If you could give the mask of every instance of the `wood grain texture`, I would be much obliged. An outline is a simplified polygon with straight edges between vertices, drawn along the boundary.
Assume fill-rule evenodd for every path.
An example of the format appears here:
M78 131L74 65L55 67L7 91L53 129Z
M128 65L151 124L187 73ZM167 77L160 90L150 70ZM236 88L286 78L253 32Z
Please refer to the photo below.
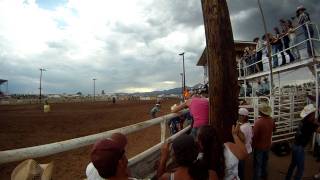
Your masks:
M215 125L223 136L225 141L231 139L231 128L233 123L237 120L238 116L237 109L238 111L238 96L239 92L237 79L236 60L234 43L230 19L226 0L201 0L202 4L203 16L206 36L207 50L207 57L209 72L209 92L210 108L209 110L210 124Z

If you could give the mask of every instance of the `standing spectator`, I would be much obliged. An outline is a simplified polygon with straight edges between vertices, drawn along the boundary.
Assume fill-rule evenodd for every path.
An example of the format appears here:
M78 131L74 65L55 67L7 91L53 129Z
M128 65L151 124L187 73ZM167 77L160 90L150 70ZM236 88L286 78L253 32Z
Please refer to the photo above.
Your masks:
M304 149L312 137L313 133L316 132L320 133L320 129L319 125L316 121L315 117L315 113L316 109L313 104L308 104L310 105L305 106L300 115L303 119L300 123L297 130L294 143L292 146L292 157L290 165L286 176L286 180L290 180L296 166L297 170L295 176L295 180L299 180L302 178L304 170L304 155L305 157Z
M305 8L302 5L298 7L297 6L296 15L297 16L299 25L302 25L303 30L305 35L305 39L308 39L313 37L314 35L314 31L311 25L307 23L311 22L311 20L309 14L310 13L307 13ZM311 45L312 41L308 41L307 44L307 49L309 56L312 56L312 52Z
M278 28L276 26L274 29L275 35L270 39L272 39L271 41L272 49L273 63L273 67L277 67L278 65L278 54L276 53L281 52L282 60L282 64L283 66L286 62L286 59L284 53L282 52L283 50L283 46L281 40L280 34L281 36L281 34Z
M287 22L285 20L281 19L280 20L280 25L282 29L283 41L284 49L286 49L285 51L289 56L290 62L293 62L295 60L290 50L289 48L288 50L290 41L288 34L289 32L289 26Z
M245 67L245 73L246 71L245 75L249 75L253 73L254 73L254 68L252 64L253 63L251 57L251 53L249 47L245 47L243 57L244 60L246 65L245 64L246 69Z
M238 164L239 160L246 159L248 156L245 145L239 136L241 133L239 129L239 125L232 127L232 135L235 143L229 142L223 143L215 127L207 125L209 126L204 126L200 128L199 133L197 138L201 153L199 158L202 165L208 169L215 171L219 179L230 180L239 180L238 173Z
M266 178L268 174L267 173L267 168L269 155L269 151L271 146L272 134L274 130L275 132L275 124L272 118L271 117L272 110L270 106L266 104L262 104L259 108L259 113L260 117L259 118L255 120L253 130L253 147L254 169L254 173L253 180L257 180L261 178Z
M244 136L245 141L245 145L247 153L249 154L252 152L252 148L251 143L252 145L252 140L253 134L251 126L249 122L249 111L245 108L240 108L238 112L239 116L239 119L237 123L240 124L240 130ZM238 170L239 178L242 180L244 180L245 164L245 160L239 160Z
M258 72L263 71L263 64L261 60L262 60L262 54L263 46L263 42L258 38L260 37L255 37L253 41L256 43L256 50L255 48L256 55L256 59L255 57L257 64L257 70Z
M198 129L200 127L208 124L209 114L209 100L206 98L201 96L195 95L193 95L192 98L191 98L187 100L183 103L177 106L173 106L171 110L174 113L176 113L180 111L185 108L189 108L190 114L192 115L193 119L193 124L191 132L191 135L195 138L196 138ZM200 91L203 92L205 91Z
M288 35L290 40L290 42L289 46L292 47L292 51L293 55L295 59L300 59L300 56L299 51L297 47L293 47L297 43L296 39L295 26L293 26L293 24L291 20L287 20L288 27L289 27L288 31Z
M156 113L160 112L160 104L158 103L151 109L150 114L152 118L156 118Z
M114 97L112 97L112 101L114 105L116 102L116 98Z

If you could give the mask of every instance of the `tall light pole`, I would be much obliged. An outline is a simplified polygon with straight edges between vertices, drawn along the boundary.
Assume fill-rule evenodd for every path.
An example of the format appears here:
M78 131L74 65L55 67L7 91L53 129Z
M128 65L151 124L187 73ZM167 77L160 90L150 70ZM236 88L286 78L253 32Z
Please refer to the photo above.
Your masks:
M180 73L181 79L181 84L182 82L181 86L182 85L181 87L181 92L183 102L184 100L184 82L183 73Z
M185 69L184 56L185 52L183 52L178 55L182 56L183 60L183 92L186 88L185 77Z
M38 69L40 70L40 81L39 94L39 98L41 104L42 98L42 75L43 71L48 71L46 69L42 68Z
M262 20L264 28L266 38L267 42L267 50L269 63L270 75L270 95L274 94L273 93L273 77L272 62L271 51L269 35L268 36L267 29L265 19L261 5L260 0L257 0L260 11L262 18Z
M93 98L95 102L95 81L98 79L94 78L93 79Z

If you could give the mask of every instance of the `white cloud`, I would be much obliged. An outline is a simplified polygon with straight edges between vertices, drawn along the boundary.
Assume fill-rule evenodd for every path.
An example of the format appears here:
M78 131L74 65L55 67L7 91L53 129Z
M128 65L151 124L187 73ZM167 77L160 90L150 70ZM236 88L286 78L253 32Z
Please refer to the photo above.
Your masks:
M203 32L197 28L177 26L173 28L168 24L157 23L158 25L150 24L150 8L156 9L159 7L153 7L151 1L133 0L104 1L98 0L70 0L66 3L53 8L43 9L33 0L1 0L0 5L0 63L7 67L4 71L0 72L0 76L9 80L14 92L37 92L38 70L40 66L49 69L44 75L45 84L48 92L66 92L78 89L85 92L90 92L90 88L87 84L92 77L98 77L98 83L101 89L107 89L111 91L123 90L128 92L139 91L148 91L175 87L175 81L180 82L179 76L171 76L170 69L175 70L180 61L175 58L174 64L170 64L172 55L191 45L203 46ZM21 79L32 79L32 84L21 84ZM187 79L193 83L197 83L197 76ZM154 75L155 68L162 69ZM158 15L166 13L159 11Z

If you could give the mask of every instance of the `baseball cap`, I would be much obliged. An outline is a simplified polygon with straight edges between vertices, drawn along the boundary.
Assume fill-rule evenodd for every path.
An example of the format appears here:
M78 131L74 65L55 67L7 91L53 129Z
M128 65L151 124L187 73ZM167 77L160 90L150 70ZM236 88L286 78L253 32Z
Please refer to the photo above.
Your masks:
M238 110L238 114L244 116L248 116L249 114L248 110L245 108L241 108Z
M91 160L94 166L97 170L99 174L102 178L108 178L114 176L116 173L118 162L123 156L125 152L125 146L127 142L126 138L121 137L122 133L121 135L120 133L115 135L113 134L114 138L101 140L95 143L91 152Z

